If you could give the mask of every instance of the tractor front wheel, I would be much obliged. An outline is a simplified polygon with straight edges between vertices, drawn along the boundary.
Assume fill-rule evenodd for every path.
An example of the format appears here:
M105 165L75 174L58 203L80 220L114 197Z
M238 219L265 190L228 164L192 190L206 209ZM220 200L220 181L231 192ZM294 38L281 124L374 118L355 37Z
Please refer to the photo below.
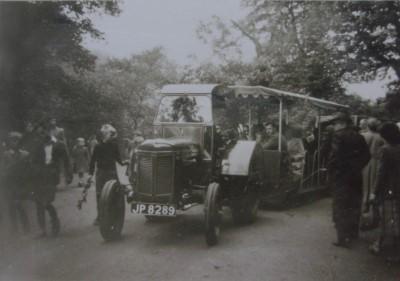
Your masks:
M116 180L110 180L105 184L101 193L99 205L99 226L101 235L105 241L111 241L116 240L120 238L124 223L125 213L125 201L124 194L120 186Z

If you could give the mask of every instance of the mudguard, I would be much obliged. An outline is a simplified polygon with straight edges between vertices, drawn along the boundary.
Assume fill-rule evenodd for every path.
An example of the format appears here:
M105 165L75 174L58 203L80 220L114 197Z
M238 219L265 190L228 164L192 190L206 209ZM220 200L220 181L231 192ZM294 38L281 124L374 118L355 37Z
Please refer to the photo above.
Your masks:
M238 176L247 176L249 173L250 165L253 154L255 150L256 145L256 141L249 141L239 140L235 145L229 153L228 157L222 161L222 168L221 175Z

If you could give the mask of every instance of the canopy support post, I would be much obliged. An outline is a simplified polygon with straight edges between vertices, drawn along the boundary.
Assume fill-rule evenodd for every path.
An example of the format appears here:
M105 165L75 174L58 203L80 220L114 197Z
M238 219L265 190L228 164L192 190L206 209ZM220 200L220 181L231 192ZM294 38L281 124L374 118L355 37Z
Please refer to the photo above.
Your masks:
M282 149L282 131L283 108L283 102L281 97L279 100L279 140L278 149L281 153Z
M320 123L321 115L321 111L322 110L318 109L318 115L317 119L318 129L318 135L317 152L317 159L318 163L317 168L318 169L317 176L317 184L319 188L321 183L320 184L321 178L320 179L321 169L321 157L320 153L321 143L321 121Z
M249 133L248 140L251 140L252 138L253 133L252 130L252 110L249 100L248 102L248 108L249 112L248 121Z

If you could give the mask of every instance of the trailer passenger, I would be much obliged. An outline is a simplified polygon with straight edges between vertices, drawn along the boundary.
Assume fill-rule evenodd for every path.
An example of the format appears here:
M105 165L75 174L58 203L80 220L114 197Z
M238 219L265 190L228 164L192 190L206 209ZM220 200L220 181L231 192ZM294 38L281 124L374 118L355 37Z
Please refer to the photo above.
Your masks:
M265 132L265 138L262 144L263 149L268 150L278 150L279 148L279 135L278 128L276 124L271 122L266 122L265 124L264 122ZM281 135L281 150L283 151L287 151L287 142L285 136Z

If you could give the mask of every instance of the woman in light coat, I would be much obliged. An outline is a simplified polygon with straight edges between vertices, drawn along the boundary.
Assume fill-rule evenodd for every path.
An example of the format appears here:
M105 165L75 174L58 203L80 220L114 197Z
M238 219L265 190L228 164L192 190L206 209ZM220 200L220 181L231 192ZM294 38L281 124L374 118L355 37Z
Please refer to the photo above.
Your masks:
M377 178L379 157L384 141L377 131L378 130L379 122L376 118L369 118L367 121L367 131L361 134L365 139L370 151L371 158L367 165L363 170L363 203L361 221L361 229L365 230L379 226L378 225L378 215L377 210L371 207L368 203L375 191L376 182Z

